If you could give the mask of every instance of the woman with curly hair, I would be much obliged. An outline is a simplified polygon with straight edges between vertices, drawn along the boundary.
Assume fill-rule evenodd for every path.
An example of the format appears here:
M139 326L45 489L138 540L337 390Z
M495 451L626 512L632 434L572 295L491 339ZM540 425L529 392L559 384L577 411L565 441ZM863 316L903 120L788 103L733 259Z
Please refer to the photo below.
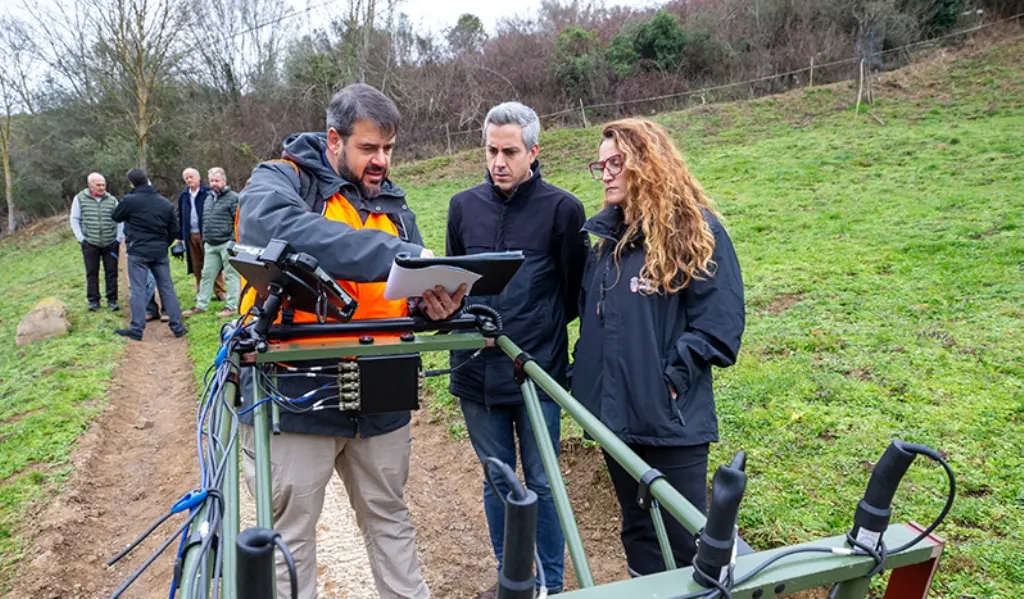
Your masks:
M718 441L711 366L726 367L735 363L745 322L742 277L733 246L710 201L661 126L644 119L623 119L604 126L598 161L590 164L590 172L604 184L604 208L585 223L584 229L598 238L587 264L580 301L581 329L572 376L572 394L702 512L706 512L706 481L709 443ZM637 505L638 483L608 455L604 455L622 511L621 537L632 576L644 575L665 570L650 513ZM670 516L665 521L677 566L690 565L695 552L694 538Z

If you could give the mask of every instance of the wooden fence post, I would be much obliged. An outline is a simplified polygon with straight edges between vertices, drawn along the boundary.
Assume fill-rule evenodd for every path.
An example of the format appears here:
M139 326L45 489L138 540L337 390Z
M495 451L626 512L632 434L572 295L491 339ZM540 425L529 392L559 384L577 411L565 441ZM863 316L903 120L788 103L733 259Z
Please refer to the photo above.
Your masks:
M814 83L814 75L815 59L813 55L812 55L810 63L809 82L808 87L813 87Z
M864 85L864 74L865 62L863 58L862 58L859 64L859 82L858 89L855 112L855 119L859 114L859 107L861 103L863 93Z
M447 152L450 156L452 153L452 149L450 131L449 124L445 123L445 129L447 145Z
M589 128L589 126L585 112L585 109L581 98L579 98L579 103L583 124L584 128Z

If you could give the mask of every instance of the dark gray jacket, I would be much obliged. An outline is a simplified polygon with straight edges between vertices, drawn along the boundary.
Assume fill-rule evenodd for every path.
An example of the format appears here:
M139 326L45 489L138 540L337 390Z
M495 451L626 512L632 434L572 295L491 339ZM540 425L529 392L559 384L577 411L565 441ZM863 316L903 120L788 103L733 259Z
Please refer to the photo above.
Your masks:
M234 238L234 223L236 211L238 207L238 194L226 186L223 191L219 194L212 190L207 196L204 203L202 222L202 236L205 243L215 245L226 243Z
M543 180L538 162L533 162L531 178L521 184L506 198L494 185L488 173L486 182L454 195L449 206L446 245L447 255L468 255L494 251L522 250L526 259L501 295L467 298L467 304L485 304L497 309L502 315L505 334L522 349L530 354L559 383L565 385L569 360L566 325L577 317L577 301L588 252L588 237L581 230L585 217L584 206L574 195ZM514 405L523 403L521 392L513 377L513 363L499 348L489 348L466 365L475 350L452 352L450 384L450 392L458 397L491 405ZM537 389L542 399L547 396Z
M152 185L141 185L134 188L131 193L124 196L115 208L111 216L113 222L125 223L126 246L128 255L150 261L166 260L168 249L177 236L178 224L173 207L168 199L160 195Z
M361 282L385 281L397 254L405 251L417 256L424 250L413 212L407 205L404 192L387 180L381 194L373 199L364 198L356 185L341 178L325 160L326 136L321 133L294 134L285 140L282 156L298 165L301 175L288 163L277 161L264 162L256 167L247 186L240 194L239 235L241 244L263 246L274 238L286 240L297 250L314 256L325 270L337 279ZM365 416L327 407L320 411L304 414L293 414L281 410L281 429L290 432L346 437L379 435L394 431L410 421L408 411ZM353 228L345 223L330 221L322 216L327 200L339 191L359 212L364 219L371 213L385 213L397 226L399 238L378 230ZM280 378L277 387L287 396L296 397L321 386L323 379ZM246 406L251 404L251 368L243 370L242 384ZM319 398L328 398L326 404L336 404L337 390L319 393L301 405L310 406ZM251 423L251 413L242 417L243 422Z
M745 324L743 286L740 269L731 240L721 223L710 213L705 213L715 238L714 276L692 282L683 290L673 294L646 294L639 273L646 259L642 238L621 254L618 269L613 260L613 249L623 230L621 209L611 205L587 221L584 230L609 241L588 260L580 301L581 332L574 355L571 393L626 443L661 446L692 446L719 440L712 384L712 366L727 367L736 361ZM670 387L678 393L672 400Z

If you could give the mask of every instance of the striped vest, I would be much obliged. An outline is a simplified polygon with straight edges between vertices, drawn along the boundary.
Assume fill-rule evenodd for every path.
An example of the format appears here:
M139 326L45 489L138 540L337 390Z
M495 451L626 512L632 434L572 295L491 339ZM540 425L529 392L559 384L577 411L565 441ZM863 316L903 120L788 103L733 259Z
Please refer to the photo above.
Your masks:
M98 247L106 247L116 242L117 234L117 224L112 220L111 215L119 201L114 196L108 193L98 200L86 190L78 194L78 199L80 211L82 232L86 242Z

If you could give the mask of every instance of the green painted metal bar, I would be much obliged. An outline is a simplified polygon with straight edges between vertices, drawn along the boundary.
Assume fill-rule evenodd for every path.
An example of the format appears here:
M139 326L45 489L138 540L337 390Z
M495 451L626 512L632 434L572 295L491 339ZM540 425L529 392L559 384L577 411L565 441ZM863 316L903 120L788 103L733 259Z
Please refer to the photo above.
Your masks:
M591 413L539 366L533 362L528 362L524 368L527 375L576 420L586 432L602 446L634 479L639 481L651 467L647 464L596 417ZM657 479L650 487L651 493L665 509L691 533L696 533L704 527L707 518L664 479ZM523 351L508 338L500 335L497 339L497 345L510 357L514 359Z
M673 570L677 568L674 556L661 511L660 506L656 500L652 502L650 510L659 546L662 553L663 559L667 570Z
M857 578L859 579L850 580L839 583L839 587L834 599L866 599L870 590L871 583L870 579L864 578Z
M227 460L225 477L222 490L224 501L224 511L220 542L222 548L223 564L221 595L224 599L237 599L236 579L237 575L237 554L234 549L240 525L239 502L239 441L237 433L232 439L231 431L235 414L229 407L237 391L236 384L229 379L224 385L224 400L225 404L222 408L221 433L221 441L230 453ZM229 356L231 372L238 372L238 355L233 353Z
M272 508L272 487L270 449L270 434L269 411L266 403L261 403L254 410L254 443L256 478L255 490L257 525L262 527L273 528ZM259 402L263 392L262 385L257 377L253 377L253 390L252 400L254 405Z
M183 556L182 575L179 592L182 599L197 599L192 592L192 580L184 577L191 573L197 571L200 545L198 543L186 546L185 552ZM204 506L193 522L193 526L190 530L190 540L195 534L196 530L203 519L205 515L206 509Z
M373 344L364 345L355 339L338 340L317 342L313 341L291 342L270 345L265 353L253 353L243 356L243 361L261 363L281 361L299 361L361 356L393 355L464 349L477 349L485 346L486 339L478 333L453 333L442 335L418 335L411 341L403 341L394 337L376 337Z
M868 556L841 556L824 553L802 553L780 560L754 578L730 591L733 599L748 599L786 595L843 581L855 580L868 574L874 566L874 561ZM692 568L687 567L675 570L569 592L559 596L567 599L665 599L705 590L692 579ZM739 579L769 558L798 547L845 547L845 534L792 547L785 547L738 557L734 578ZM887 564L888 570L928 561L941 547L926 539L906 551L889 557ZM886 543L891 546L898 546L915 538L918 532L905 524L893 524L885 534Z
M533 381L527 379L521 386L522 392L536 440L538 444L544 469L549 483L551 492L579 585L584 588L594 586L594 581L578 527L560 470L557 457L546 425L538 396Z

